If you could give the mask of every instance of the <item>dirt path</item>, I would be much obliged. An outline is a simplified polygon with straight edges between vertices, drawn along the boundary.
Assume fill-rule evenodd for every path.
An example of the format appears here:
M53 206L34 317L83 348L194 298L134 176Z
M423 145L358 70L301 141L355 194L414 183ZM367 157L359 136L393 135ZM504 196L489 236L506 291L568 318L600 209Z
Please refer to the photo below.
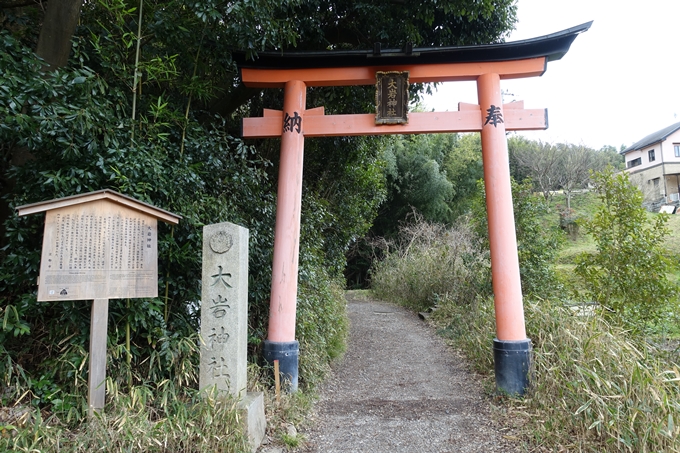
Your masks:
M335 366L333 374L320 389L320 400L317 404L310 429L302 432L307 439L304 451L309 453L354 452L370 453L481 452L509 452L515 449L489 421L488 401L484 400L479 384L473 375L468 372L461 358L414 314L394 305L371 300L358 300L348 295L348 309L351 326L348 350L342 362Z

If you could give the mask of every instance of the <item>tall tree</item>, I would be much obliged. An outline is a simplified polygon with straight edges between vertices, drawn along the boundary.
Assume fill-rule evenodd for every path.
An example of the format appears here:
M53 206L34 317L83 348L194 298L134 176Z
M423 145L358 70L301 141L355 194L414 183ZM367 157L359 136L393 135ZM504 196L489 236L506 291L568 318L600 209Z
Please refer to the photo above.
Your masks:
M591 170L597 171L600 169L594 168L595 160L595 151L582 145L564 144L558 144L558 164L556 182L566 195L567 205L567 209L571 210L571 198L573 191L585 187L590 179Z
M45 60L50 69L62 67L67 64L71 48L71 42L79 19L81 6L83 0L48 0L46 10L37 45L36 54Z
M415 210L432 222L448 222L451 213L450 202L454 192L453 184L448 180L442 164L451 147L451 143L446 143L430 135L417 135L391 137L384 156L387 163L387 177L388 197L386 203L382 206L373 233L380 235L396 233L399 222L404 220ZM456 140L456 135L450 135L451 140Z
M413 2L399 0L361 1L343 0L314 0L301 3L299 11L300 17L300 37L295 44L300 49L341 48L372 48L377 41L385 47L399 48L408 43L418 46L466 45L497 42L503 39L513 27L516 19L516 7L513 0L428 0Z

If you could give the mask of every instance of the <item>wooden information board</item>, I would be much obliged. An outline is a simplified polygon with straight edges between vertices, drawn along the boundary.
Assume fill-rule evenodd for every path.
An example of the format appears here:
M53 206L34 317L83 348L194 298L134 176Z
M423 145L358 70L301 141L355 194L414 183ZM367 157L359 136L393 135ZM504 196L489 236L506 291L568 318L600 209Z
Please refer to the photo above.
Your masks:
M38 301L107 299L157 297L157 221L155 217L106 200L98 200L87 203L51 210L46 213L38 296Z
M105 397L107 328L109 299L157 297L157 219L176 225L181 217L111 190L106 189L98 191L16 207L19 216L46 212L37 301L75 300L92 300L90 335L88 385L88 403L90 416L105 407Z

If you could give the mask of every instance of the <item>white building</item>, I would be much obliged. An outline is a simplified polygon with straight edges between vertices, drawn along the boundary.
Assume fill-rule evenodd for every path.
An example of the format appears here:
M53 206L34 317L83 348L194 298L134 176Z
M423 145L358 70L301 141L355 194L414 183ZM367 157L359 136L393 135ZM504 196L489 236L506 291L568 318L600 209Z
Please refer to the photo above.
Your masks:
M648 136L620 152L625 157L626 169L629 173L631 181L638 185L645 197L645 201L656 201L665 198L667 202L679 201L680 196L680 121Z

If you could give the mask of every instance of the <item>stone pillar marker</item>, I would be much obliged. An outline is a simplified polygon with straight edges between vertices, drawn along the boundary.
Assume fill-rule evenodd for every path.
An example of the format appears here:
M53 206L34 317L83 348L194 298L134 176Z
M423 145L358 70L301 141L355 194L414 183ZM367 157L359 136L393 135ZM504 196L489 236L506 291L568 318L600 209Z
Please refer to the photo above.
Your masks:
M245 392L247 380L247 330L248 276L248 241L249 233L247 229L230 223L221 223L203 226L202 304L201 313L201 335L202 339L199 384L201 390L214 386L220 391L225 391L236 397Z
M201 311L201 336L202 340L200 358L199 388L207 394L216 389L218 394L229 395L240 399L240 409L247 413L245 419L249 438L253 453L260 444L265 432L264 400L262 393L247 393L248 282L248 247L249 229L227 222L203 226L202 300Z

